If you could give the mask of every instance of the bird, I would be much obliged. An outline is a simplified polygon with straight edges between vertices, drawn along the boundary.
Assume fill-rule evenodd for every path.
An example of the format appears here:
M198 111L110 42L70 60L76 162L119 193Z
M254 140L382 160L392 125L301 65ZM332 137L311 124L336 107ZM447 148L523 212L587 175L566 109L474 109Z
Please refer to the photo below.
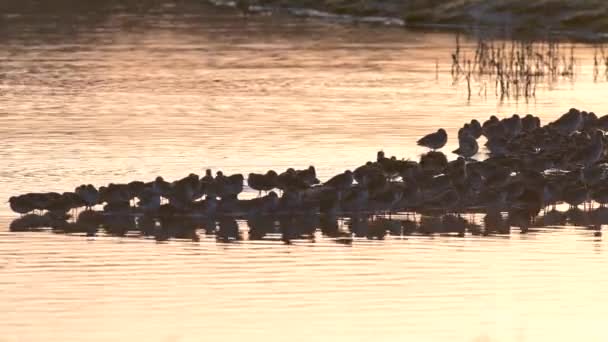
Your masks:
M276 192L270 191L267 196L255 198L247 200L239 200L239 206L241 210L249 214L250 216L255 215L261 215L271 213L279 207L280 200Z
M482 127L480 123L477 119L472 119L469 124L470 129L469 130L474 138L477 139L482 135Z
M505 138L501 137L502 138L498 138L492 139L487 141L485 145L491 155L500 156L504 155L508 153L507 141Z
M128 190L132 197L139 197L141 194L148 186L149 185L142 181L132 181L128 183L127 184Z
M208 217L212 216L216 213L218 206L218 200L214 197L207 197L205 200L197 201L192 204L192 208L194 213Z
M541 123L540 118L536 117L531 114L526 114L522 119L521 121L522 125L522 130L525 132L530 132L540 127Z
M446 144L448 136L446 131L442 127L435 132L427 135L419 139L417 142L418 145L426 147L434 151L435 150L440 149Z
M354 179L353 174L350 170L346 170L346 171L335 176L330 179L323 184L339 191L346 190L352 186Z
M310 186L303 178L299 176L296 170L291 167L284 172L277 176L277 187L283 191L299 191L304 190L309 188Z
M147 211L155 211L159 209L161 205L161 200L160 195L151 188L147 188L140 193L138 197L138 202L136 203L137 207L141 209L146 212Z
M580 111L574 108L572 108L555 121L549 124L552 128L553 127L563 134L567 135L579 129L583 123L583 118Z
M600 129L606 131L608 131L608 114L606 115L604 115L598 118L597 119L595 123L595 128Z
M278 187L279 185L278 180L278 176L276 172L272 170L268 170L265 174L249 173L247 180L247 184L253 189L258 191L258 197L260 197L262 192L266 192Z
M80 196L73 192L65 192L48 204L47 210L57 216L62 216L72 209L75 209L85 205L84 202Z
M204 176L200 179L201 183L212 183L214 180L214 178L212 174L212 170L210 169L206 169L205 174L205 176Z
M432 151L428 152L428 153L421 155L419 164L422 171L428 174L438 174L444 171L448 164L447 157L442 152Z
M300 179L305 183L310 186L316 185L320 183L320 181L317 177L316 174L316 170L314 166L310 165L307 169L299 170L295 170L296 174L296 176Z
M169 203L176 207L183 209L187 209L197 197L197 193L200 186L198 176L194 175L190 175L190 176L183 178L172 183L172 190L168 198L169 199Z
M87 208L93 207L99 203L100 196L98 191L93 185L90 184L86 185L82 185L77 187L74 192L83 200Z
M349 188L345 194L341 199L341 207L344 211L348 211L350 212L355 211L359 211L365 208L367 205L369 197L369 191L365 186L357 185Z
M485 121L484 122L481 127L482 127L482 135L484 135L487 139L488 137L488 136L487 132L489 127L500 123L500 121L495 115L491 115L489 119Z
M459 138L459 148L452 152L467 159L471 158L473 156L478 152L479 148L478 144L475 138L470 135L465 135Z
M31 202L27 199L27 195L22 195L20 196L14 196L10 197L8 202L10 205L11 210L22 215L30 212L34 210L35 209Z
M101 203L105 202L109 204L110 203L115 203L130 202L131 197L127 184L117 184L111 183L107 186L101 186L98 191L99 193L99 202Z
M234 174L229 176L225 176L221 171L217 171L215 179L215 184L218 196L223 199L236 199L238 195L242 192L243 186L244 178L242 174Z
M163 177L159 176L155 178L155 180L150 183L146 185L151 188L154 192L161 196L165 198L167 198L170 196L172 189L171 183L168 182L163 179ZM100 187L100 191L101 193L101 189Z
M355 169L353 173L354 178L358 184L367 187L368 189L373 188L382 187L387 181L382 169L378 165L371 162L367 162L367 163Z

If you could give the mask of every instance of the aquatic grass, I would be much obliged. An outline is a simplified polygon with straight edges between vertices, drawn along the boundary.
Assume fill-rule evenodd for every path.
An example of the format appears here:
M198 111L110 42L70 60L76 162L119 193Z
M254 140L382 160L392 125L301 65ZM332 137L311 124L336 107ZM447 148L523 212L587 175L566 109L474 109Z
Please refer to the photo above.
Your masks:
M455 85L464 78L467 86L468 99L471 99L471 77L481 84L480 93L489 84L494 84L495 95L502 100L507 98L524 99L535 97L537 88L539 84L551 85L560 80L574 80L576 75L576 60L573 44L568 44L555 41L540 42L526 41L496 41L479 38L473 51L464 52L459 35L457 35L455 48L451 55L451 74ZM599 68L600 60L608 62L608 59L604 59L608 54L602 51L597 53L596 62Z
M606 81L608 81L608 49L603 45L596 45L594 48L594 57L593 74L594 82L597 82L603 65L604 70L603 74Z

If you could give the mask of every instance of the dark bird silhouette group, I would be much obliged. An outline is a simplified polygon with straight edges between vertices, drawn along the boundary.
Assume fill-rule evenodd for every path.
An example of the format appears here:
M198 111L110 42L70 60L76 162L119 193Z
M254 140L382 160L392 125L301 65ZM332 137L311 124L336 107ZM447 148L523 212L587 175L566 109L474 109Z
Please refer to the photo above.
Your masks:
M573 108L552 122L542 125L539 118L530 114L522 116L517 114L501 119L493 115L481 124L477 119L466 123L457 131L458 147L454 152L458 157L452 160L439 150L448 142L447 132L442 128L419 139L416 144L431 149L416 160L389 157L381 150L374 159L352 170L345 170L323 182L318 179L315 167L299 169L291 168L279 173L273 170L260 173L226 175L221 171L206 170L203 177L193 173L172 182L159 177L151 181L135 181L128 183L112 183L97 188L90 184L83 184L68 192L29 193L11 197L9 203L12 210L22 215L34 212L64 218L77 208L93 211L100 207L102 216L146 215L155 219L177 217L203 217L214 219L225 217L258 217L272 215L350 215L354 213L437 212L443 215L483 211L489 224L496 225L503 214L507 214L512 225L529 226L542 211L554 210L561 202L573 208L591 208L594 204L602 207L608 203L608 163L604 130L608 128L608 116L598 117L595 113L577 110ZM257 193L257 198L240 199L245 185ZM481 146L485 147L487 158L478 158ZM482 136L486 143L479 142Z

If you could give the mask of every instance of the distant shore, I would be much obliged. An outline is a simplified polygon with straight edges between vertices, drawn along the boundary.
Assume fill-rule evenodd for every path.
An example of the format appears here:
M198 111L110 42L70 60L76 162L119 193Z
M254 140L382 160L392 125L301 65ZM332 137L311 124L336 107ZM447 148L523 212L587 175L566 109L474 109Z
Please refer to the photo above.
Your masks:
M340 22L366 23L417 28L460 30L481 34L490 34L528 36L535 38L555 37L578 40L595 41L608 41L608 1L602 0L497 0L493 1L477 0L205 0L117 0L95 1L67 0L46 1L34 0L0 0L0 20L10 15L28 13L64 15L75 14L84 14L101 17L115 13L138 13L143 14L166 13L195 13L209 10L209 5L236 7L243 11L255 13L281 13L302 17L311 17Z
M334 0L209 0L213 4L249 8L251 12L280 11L298 16L315 17L339 21L367 22L390 25L413 27L429 27L453 29L499 30L517 34L543 35L549 33L555 36L564 36L582 40L608 40L608 2L600 0L544 0L536 1L508 0L487 2L482 0L363 0L356 1Z

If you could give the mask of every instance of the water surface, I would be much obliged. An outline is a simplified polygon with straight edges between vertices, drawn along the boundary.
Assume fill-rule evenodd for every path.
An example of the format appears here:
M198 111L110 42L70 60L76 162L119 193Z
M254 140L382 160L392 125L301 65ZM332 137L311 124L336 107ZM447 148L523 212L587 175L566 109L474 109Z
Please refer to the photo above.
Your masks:
M379 148L399 157L417 158L422 151L414 142L422 135L443 126L452 137L464 121L496 114L535 113L547 122L572 106L605 114L607 83L592 82L592 47L577 44L577 79L543 86L534 99L500 102L492 95L467 97L466 87L451 84L450 57L455 37L447 33L412 32L397 28L340 25L275 17L242 18L229 11L206 8L196 15L172 10L159 13L56 16L37 13L3 15L4 28L0 33L0 161L0 198L31 191L68 191L80 184L152 179L159 174L171 180L210 167L228 172L249 172L315 165L322 179L372 159ZM574 227L537 229L527 234L487 237L403 237L377 241L358 239L346 246L324 237L287 246L278 241L219 243L209 236L198 242L178 240L158 244L151 239L8 232L9 222L15 217L6 205L0 207L0 283L1 341L133 341L261 340L394 341L406 339L417 341L604 341L608 336L602 324L608 315L606 242L588 229ZM454 150L457 141L451 140L444 150Z

